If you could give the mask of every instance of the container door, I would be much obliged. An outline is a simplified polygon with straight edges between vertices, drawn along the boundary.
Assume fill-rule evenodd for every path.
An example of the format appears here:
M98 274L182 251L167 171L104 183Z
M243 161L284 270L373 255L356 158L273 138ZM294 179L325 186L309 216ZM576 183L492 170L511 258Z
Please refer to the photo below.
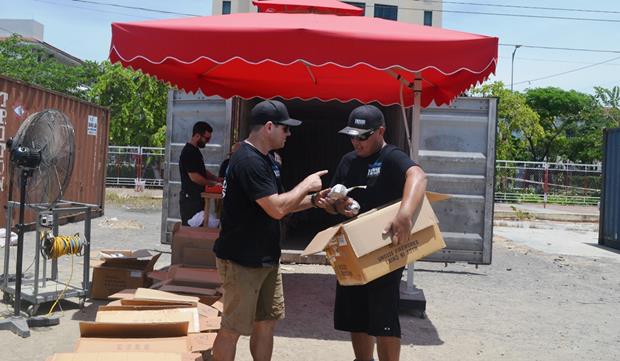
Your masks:
M603 183L600 207L599 244L605 246L620 249L620 151L620 128L606 130L604 136L603 175Z
M179 201L179 193L181 188L178 161L182 149L191 137L193 125L198 121L207 121L214 129L211 140L202 151L206 169L217 175L221 163L226 157L230 149L231 115L231 100L226 100L219 97L208 97L199 92L195 94L190 94L176 90L170 90L168 97L166 148L164 175L164 180L162 214L162 235L161 242L170 244L172 228L176 222L180 222Z
M458 98L450 106L428 107L422 111L419 159L422 167L428 175L428 190L451 195L451 199L433 204L433 208L440 221L439 225L446 242L447 248L424 259L431 261L453 262L457 261L479 264L491 264L491 259L495 154L496 109L497 99L483 98Z

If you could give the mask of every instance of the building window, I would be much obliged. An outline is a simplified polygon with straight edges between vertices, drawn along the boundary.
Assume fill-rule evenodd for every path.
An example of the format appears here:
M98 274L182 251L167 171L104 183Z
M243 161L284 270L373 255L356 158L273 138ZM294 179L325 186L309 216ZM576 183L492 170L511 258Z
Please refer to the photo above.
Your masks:
M432 11L424 11L424 19L423 24L426 26L432 26Z
M374 17L381 18L389 20L397 20L398 9L397 6L375 4L374 9Z
M363 11L362 15L365 16L365 3L361 2L353 2L345 1L345 3L361 8Z
M222 13L223 15L232 13L231 12L231 1L223 1L222 4Z

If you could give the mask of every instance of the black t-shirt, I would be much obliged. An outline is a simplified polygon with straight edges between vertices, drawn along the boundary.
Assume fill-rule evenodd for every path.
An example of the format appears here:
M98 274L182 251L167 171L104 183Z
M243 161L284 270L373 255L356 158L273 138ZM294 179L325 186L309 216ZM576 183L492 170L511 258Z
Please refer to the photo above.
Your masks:
M192 181L187 173L194 172L200 174L206 178L207 176L207 172L204 164L204 160L202 154L198 148L187 142L182 150L179 161L179 169L181 180L181 189L193 197L200 197L200 193L204 191L204 187Z
M342 184L348 187L366 185L367 189L356 189L347 194L360 204L360 213L379 207L397 200L401 199L406 178L406 171L412 166L417 166L403 151L392 145L386 145L381 150L370 156L365 158L358 157L354 151L348 153L343 156L338 166L331 185Z
M230 260L242 265L250 267L272 266L278 263L281 254L279 221L270 217L255 200L283 192L280 176L280 168L271 155L264 155L254 147L244 142L238 150L231 157L225 177L223 193L223 206L220 237L215 241L214 250L218 258Z
M229 162L230 162L230 158L228 158L224 160L220 165L218 173L218 177L223 178L225 177Z

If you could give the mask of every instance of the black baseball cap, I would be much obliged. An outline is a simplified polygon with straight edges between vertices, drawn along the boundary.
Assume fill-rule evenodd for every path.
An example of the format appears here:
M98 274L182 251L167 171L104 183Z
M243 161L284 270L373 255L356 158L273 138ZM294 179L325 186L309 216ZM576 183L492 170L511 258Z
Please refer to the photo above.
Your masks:
M255 105L251 112L251 124L256 125L260 125L265 124L270 121L276 124L281 124L291 126L297 126L303 123L298 120L290 118L287 108L282 102L275 100L265 100Z
M384 125L385 127L385 122L383 114L376 106L370 105L363 105L356 108L350 113L347 126L339 131L339 133L351 136L361 136Z

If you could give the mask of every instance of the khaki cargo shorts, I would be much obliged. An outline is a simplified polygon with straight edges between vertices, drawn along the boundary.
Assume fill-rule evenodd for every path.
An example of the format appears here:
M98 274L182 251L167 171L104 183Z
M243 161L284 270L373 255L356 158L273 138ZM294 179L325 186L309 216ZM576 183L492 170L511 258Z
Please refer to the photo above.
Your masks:
M243 335L251 335L254 321L277 320L283 319L285 313L282 280L279 266L256 268L242 266L231 261L217 258L216 262L219 275L223 283L224 295L222 300L224 307L221 324L221 328L231 330Z

